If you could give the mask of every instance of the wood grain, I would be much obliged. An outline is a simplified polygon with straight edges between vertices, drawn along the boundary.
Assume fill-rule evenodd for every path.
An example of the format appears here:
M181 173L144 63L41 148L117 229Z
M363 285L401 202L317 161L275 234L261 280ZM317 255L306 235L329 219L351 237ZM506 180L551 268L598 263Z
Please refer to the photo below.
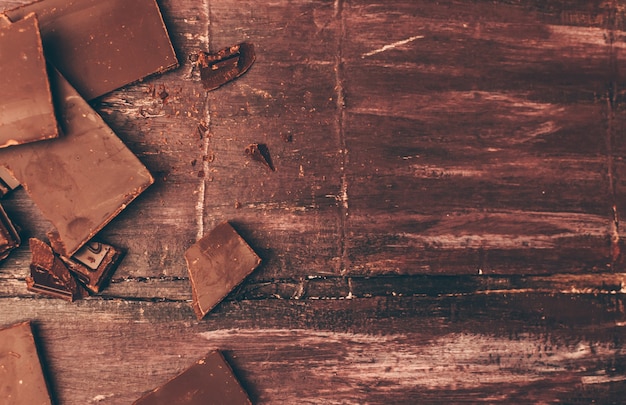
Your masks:
M287 1L159 0L181 68L125 87L93 102L94 108L154 175L156 182L97 236L128 252L109 285L101 294L72 304L38 296L24 289L31 254L22 246L0 266L0 325L33 319L57 404L127 404L171 378L212 349L222 349L255 404L359 404L476 402L537 403L619 403L626 392L623 229L625 179L624 34L626 9L621 1L440 1L309 0ZM264 263L201 322L194 318L184 250L224 219L230 221L262 258ZM198 51L214 51L246 40L255 44L258 59L247 74L216 91L205 93L189 57ZM50 226L21 189L1 201L23 236L45 238ZM266 143L276 168L274 173L244 155L249 143ZM29 2L0 0L0 10Z

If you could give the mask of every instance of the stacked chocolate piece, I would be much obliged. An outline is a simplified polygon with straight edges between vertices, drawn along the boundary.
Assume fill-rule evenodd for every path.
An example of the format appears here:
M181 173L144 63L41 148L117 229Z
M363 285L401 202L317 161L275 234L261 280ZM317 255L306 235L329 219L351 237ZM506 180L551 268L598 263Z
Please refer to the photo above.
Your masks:
M29 290L71 300L84 295L82 286L74 280L73 273L89 291L98 292L109 276L121 254L116 248L91 241L97 233L154 181L151 174L90 106L88 101L125 85L179 66L157 3L153 0L111 0L107 1L93 0L70 1L62 0L43 0L8 11L0 17L0 93L4 93L0 107L0 190L3 194L21 184L55 229L48 233L51 247L39 240L30 240L33 259L30 278L26 281ZM79 259L96 247L112 252L107 259L86 264ZM1 241L5 251L18 246L19 238L9 221L0 233L14 236Z

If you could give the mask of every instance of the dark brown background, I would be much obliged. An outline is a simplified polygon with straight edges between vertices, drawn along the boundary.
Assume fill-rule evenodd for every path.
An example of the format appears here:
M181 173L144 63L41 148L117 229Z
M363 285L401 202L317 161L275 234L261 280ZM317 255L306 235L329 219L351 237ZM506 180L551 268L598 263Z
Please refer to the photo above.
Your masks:
M96 297L73 303L35 296L24 289L30 255L26 246L17 250L0 269L0 325L34 319L55 396L60 404L128 404L216 348L223 351L255 403L324 403L515 402L620 403L626 394L626 366L623 243L619 220L626 210L625 18L626 1L443 0L439 1L292 1L160 0L160 5L182 66L177 70L122 89L95 101L96 109L153 173L157 182L101 233L102 238L129 251L108 289ZM191 293L182 254L195 240L223 220L229 220L261 255L265 263L204 320L197 322L190 307ZM238 81L206 94L187 57L196 50L216 50L247 39L256 44L257 63ZM21 189L3 203L26 237L43 236L49 227ZM246 157L243 150L251 142L267 143L277 169L274 173ZM24 2L1 0L0 11Z

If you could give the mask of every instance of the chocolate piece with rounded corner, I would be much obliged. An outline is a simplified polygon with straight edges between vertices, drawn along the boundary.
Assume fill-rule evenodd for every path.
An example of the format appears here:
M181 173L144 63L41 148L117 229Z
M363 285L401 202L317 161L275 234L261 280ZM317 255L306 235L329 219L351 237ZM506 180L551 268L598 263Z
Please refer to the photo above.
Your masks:
M39 32L39 26L35 14L29 14L23 19L13 24L0 23L0 97L0 148L4 148L36 141L54 138L59 136L48 75Z
M23 322L4 328L0 329L0 402L4 404L17 405L52 405L52 401L38 353L30 322Z
M231 291L245 279L262 261L259 257L228 222L223 222L189 248L185 253L185 257L192 287L192 306L199 321L209 312Z
M212 351L204 358L198 361L186 370L163 385L146 394L132 404L135 405L169 405L173 404L182 405L251 405L251 401L234 374L230 366L219 351Z

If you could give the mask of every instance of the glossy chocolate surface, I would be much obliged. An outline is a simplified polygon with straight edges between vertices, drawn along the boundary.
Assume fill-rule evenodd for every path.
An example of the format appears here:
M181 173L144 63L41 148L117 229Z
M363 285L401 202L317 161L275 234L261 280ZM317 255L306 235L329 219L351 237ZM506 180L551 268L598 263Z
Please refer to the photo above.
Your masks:
M57 139L17 146L0 150L0 160L23 186L37 205L59 233L54 245L56 253L70 257L154 181L145 167L104 122L101 118L58 72L53 70L51 76L55 105L60 114L59 119L64 135Z
M46 67L37 20L34 14L30 14L17 23L9 25L4 22L0 23L0 148L46 139L58 137L58 129Z
M231 368L219 351L213 351L186 370L163 385L145 395L134 403L134 405L220 405L224 404L233 405L250 405L251 403L247 395L234 375Z
M193 308L197 318L201 319L213 308L231 291L245 279L262 261L259 257L227 221L218 226L194 244L186 251L185 256L192 288Z
M31 327L30 322L23 322L0 330L0 403L10 405L48 405L52 403L42 369Z
M178 62L157 4L155 0L43 0L6 11L9 18L14 22L20 20L30 13L36 13L40 23L44 50L46 57L68 80L84 98L89 100L155 73L159 73L178 66Z

